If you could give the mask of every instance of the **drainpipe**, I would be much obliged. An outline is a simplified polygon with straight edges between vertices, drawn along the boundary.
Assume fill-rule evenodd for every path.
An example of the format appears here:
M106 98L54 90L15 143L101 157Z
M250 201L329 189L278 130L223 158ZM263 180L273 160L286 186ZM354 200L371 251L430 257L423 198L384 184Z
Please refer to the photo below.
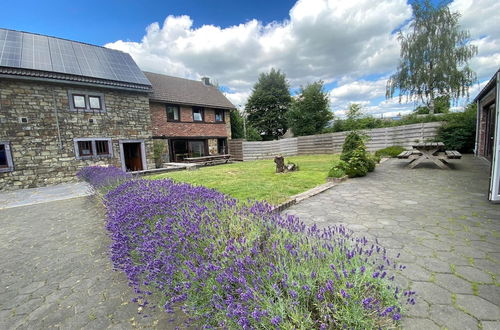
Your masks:
M481 113L480 110L480 101L479 98L476 102L477 115L476 122L476 134L475 143L474 154L477 158L479 155L478 146L479 142L480 118Z
M54 108L55 119L56 121L57 134L58 138L59 149L61 152L63 148L61 136L60 129L58 114L56 98L55 94L55 90L53 87L52 91Z

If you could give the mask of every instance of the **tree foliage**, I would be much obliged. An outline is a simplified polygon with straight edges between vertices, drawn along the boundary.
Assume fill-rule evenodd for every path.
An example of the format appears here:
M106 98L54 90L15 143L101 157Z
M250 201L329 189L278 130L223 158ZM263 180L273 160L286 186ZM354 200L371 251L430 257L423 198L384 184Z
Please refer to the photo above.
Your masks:
M466 108L464 112L456 113L449 117L446 123L438 129L437 140L444 142L448 149L457 150L466 153L471 153L474 149L476 130L477 107L475 103L470 103Z
M468 61L477 53L477 47L469 44L470 35L468 31L460 29L459 22L460 14L456 12L451 12L448 6L442 2L435 7L430 0L418 0L413 3L413 19L408 33L404 34L400 31L398 38L401 44L400 62L396 73L390 77L387 83L386 94L387 99L398 93L400 102L405 95L408 101L421 101L429 108L431 115L434 111L434 100L437 96L445 95L455 99L468 95L468 89L476 79L476 75L468 65Z
M242 115L237 109L234 109L230 111L230 115L231 135L232 139L241 139L245 137L244 130L244 119Z
M362 117L363 115L362 108L361 104L355 103L350 103L349 106L347 113L346 112L347 119L352 120L356 120Z
M442 95L434 98L434 112L435 114L442 113L449 113L450 107L450 97L447 95ZM413 111L417 114L430 114L431 110L427 106L423 105L425 106L419 106Z
M333 114L329 109L329 102L328 93L324 91L323 83L322 81L318 81L301 88L300 94L297 99L292 102L291 108L288 114L289 125L295 135L300 136L318 134L324 129L329 121L333 118Z
M291 97L289 91L289 85L284 74L279 70L271 69L270 73L261 73L258 82L254 85L252 93L247 103L245 108L248 115L248 121L262 136L266 140L277 139L285 133L288 127L287 120L287 114L291 101Z

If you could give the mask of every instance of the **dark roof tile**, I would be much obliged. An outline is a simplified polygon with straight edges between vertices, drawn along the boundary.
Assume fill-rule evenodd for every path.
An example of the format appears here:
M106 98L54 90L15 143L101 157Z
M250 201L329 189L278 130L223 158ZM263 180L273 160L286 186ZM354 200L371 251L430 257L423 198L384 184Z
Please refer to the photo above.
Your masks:
M169 103L203 106L218 108L231 109L236 107L214 86L206 86L203 82L148 72L144 72L144 73L152 85L153 91L149 98L153 101L157 101Z

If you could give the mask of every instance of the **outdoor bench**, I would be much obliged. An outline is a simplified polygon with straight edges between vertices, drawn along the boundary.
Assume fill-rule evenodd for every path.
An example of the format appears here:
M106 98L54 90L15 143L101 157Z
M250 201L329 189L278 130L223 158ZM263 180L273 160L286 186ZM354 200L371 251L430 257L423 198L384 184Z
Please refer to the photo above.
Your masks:
M412 155L417 154L421 154L417 151L415 150L411 150L409 151L404 151L400 153L397 157L397 158L402 159L407 159L411 157Z
M458 151L452 150L449 150L445 151L445 154L448 159L459 159L463 156Z

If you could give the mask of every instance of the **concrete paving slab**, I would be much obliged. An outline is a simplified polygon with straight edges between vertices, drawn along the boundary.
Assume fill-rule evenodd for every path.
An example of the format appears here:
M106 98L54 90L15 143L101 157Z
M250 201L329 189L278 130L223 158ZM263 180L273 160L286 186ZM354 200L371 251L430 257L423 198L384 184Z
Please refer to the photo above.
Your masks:
M91 195L92 193L90 186L86 183L82 182L78 182L74 183L67 183L37 188L22 189L13 191L0 191L0 209L5 209L15 207L37 204L74 198Z
M459 324L465 328L487 327L494 326L500 317L500 300L497 296L500 264L500 204L490 203L487 199L489 181L489 164L483 160L465 154L461 160L452 161L451 170L441 170L429 164L422 164L420 168L411 169L405 168L405 161L391 159L378 166L375 171L362 178L350 179L320 194L298 203L283 213L297 214L302 221L322 227L341 224L351 228L361 236L378 238L381 245L387 248L393 256L401 252L400 261L408 267L395 282L411 286L417 293L417 308L403 320L403 328L427 329L437 327L455 329Z

